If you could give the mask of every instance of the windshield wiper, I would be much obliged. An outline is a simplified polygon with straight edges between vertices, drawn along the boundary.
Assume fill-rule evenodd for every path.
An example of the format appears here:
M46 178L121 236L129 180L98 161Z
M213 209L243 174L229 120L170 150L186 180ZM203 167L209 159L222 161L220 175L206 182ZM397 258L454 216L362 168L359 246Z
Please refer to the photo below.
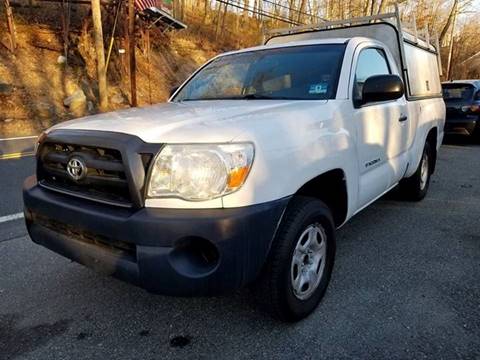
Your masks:
M242 99L249 100L308 100L306 99L301 97L281 96L272 96L264 94L247 94L242 96L236 97L233 99L237 99L244 100Z
M301 97L281 96L273 96L262 94L246 94L246 95L238 97L236 99L257 100L308 100L306 99Z
M273 97L268 95L252 93L253 94L248 94L241 96L237 97L240 99L252 100L261 99L278 99L277 97Z

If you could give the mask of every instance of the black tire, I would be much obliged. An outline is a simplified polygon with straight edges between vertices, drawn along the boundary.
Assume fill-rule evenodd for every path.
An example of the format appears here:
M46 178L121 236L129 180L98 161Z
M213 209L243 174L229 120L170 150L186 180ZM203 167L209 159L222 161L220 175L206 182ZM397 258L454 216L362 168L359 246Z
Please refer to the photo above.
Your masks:
M290 202L277 232L265 265L254 287L259 303L269 312L279 320L291 322L297 321L305 317L315 310L326 291L331 275L334 263L335 251L335 228L331 212L325 204L317 199L306 197L294 197ZM326 249L322 260L315 264L310 264L319 275L320 264L323 260L321 275L317 277L316 288L312 285L311 292L308 298L302 299L298 298L292 285L294 268L293 259L294 253L298 255L297 245L302 242L301 235L313 226L320 231L321 243L326 242ZM319 237L315 235L317 242Z
M401 180L400 184L400 191L402 198L407 200L414 201L421 201L427 194L430 182L430 178L434 164L435 158L430 143L427 141L425 144L420 162L416 171L411 177ZM425 182L424 178L422 181L422 168L427 160L427 178Z

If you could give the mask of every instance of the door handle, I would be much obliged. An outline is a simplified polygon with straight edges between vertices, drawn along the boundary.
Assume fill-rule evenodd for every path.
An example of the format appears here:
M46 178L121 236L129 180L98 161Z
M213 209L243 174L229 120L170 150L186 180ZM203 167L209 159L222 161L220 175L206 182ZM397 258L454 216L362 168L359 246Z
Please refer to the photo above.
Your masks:
M409 118L405 115L401 115L403 116L400 116L398 120L399 122L403 122L407 120Z

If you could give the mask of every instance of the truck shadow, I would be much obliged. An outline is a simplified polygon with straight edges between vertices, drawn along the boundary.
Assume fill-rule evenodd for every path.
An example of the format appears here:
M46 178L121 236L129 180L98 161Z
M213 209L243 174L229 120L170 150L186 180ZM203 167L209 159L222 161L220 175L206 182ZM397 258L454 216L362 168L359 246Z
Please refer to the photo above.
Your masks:
M54 338L64 333L68 330L71 320L63 319L50 323L46 323L30 326L19 326L22 320L22 316L18 314L0 314L0 352L2 359L12 359L18 356L28 353L45 344Z
M476 137L467 135L455 134L454 134L445 135L443 142L443 145L449 145L468 146L480 146L480 137Z

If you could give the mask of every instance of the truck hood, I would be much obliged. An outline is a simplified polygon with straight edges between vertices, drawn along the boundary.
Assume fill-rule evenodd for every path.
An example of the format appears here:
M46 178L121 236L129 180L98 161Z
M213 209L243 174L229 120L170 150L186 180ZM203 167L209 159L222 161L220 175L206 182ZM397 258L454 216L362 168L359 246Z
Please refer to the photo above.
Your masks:
M171 143L194 142L228 142L246 132L253 131L257 127L266 126L265 121L277 121L283 119L291 121L296 120L306 106L321 106L328 101L268 100L220 100L218 101L195 101L179 103L167 103L141 108L135 108L90 116L62 123L52 127L50 131L58 129L107 131L134 135L149 143L167 142Z

